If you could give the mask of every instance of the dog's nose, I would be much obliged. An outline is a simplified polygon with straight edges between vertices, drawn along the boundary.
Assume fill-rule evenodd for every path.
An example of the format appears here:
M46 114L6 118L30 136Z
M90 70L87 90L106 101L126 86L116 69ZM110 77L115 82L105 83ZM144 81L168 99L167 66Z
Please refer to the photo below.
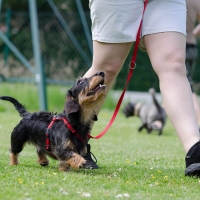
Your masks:
M103 72L98 72L97 75L99 75L103 77L105 77L105 73Z

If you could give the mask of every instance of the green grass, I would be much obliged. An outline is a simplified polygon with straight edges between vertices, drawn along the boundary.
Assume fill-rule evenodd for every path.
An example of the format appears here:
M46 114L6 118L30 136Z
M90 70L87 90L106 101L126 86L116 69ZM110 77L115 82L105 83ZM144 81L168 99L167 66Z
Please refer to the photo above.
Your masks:
M0 82L0 96L11 96L15 98L21 102L22 104L26 106L27 110L37 111L39 108L39 104L38 99L39 101L38 92L38 87L34 84L25 84L17 83L13 84L5 83ZM65 97L66 94L69 88L69 86L48 85L47 88L47 107L49 111L54 112L62 112L64 107ZM115 105L115 104L112 98L108 95L107 99L103 107L105 109L114 109ZM0 111L7 111L11 109L13 108L7 103L0 103Z
M98 160L99 170L71 170L68 172L58 172L58 162L49 158L51 164L45 168L38 165L34 146L26 145L19 158L20 164L17 166L9 166L9 157L10 135L11 132L20 119L12 104L0 101L0 105L0 199L5 200L60 200L64 199L79 200L85 199L100 200L108 200L119 199L115 197L122 195L121 199L146 199L150 200L165 199L178 199L182 200L199 199L199 189L200 183L199 179L184 177L184 160L185 154L178 138L170 122L168 120L162 136L158 136L156 131L149 135L144 131L138 134L137 129L140 124L140 120L134 117L126 119L120 111L114 123L105 136L98 140L90 140L92 151ZM99 120L95 125L93 131L94 136L100 133L107 124L113 113L107 109L103 109L100 113ZM23 95L23 103L27 104L26 100ZM85 194L90 194L90 197L85 197ZM49 107L57 108L53 104ZM17 96L14 91L10 93ZM125 198L127 194L131 198ZM53 91L50 87L48 91ZM56 86L55 90L60 88ZM62 99L57 101L61 103Z

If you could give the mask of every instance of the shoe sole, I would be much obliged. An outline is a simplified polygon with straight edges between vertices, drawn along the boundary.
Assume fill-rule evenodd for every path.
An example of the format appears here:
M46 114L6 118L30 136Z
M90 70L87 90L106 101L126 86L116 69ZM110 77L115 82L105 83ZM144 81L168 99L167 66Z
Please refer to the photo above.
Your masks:
M94 170L95 169L99 169L98 165L94 166L87 165L89 166L86 165L82 168L86 169L90 169Z
M193 176L200 177L200 163L196 163L192 164L186 168L185 172L185 176Z
M84 167L84 169L88 169L92 170L99 169L98 167L93 168L95 167Z

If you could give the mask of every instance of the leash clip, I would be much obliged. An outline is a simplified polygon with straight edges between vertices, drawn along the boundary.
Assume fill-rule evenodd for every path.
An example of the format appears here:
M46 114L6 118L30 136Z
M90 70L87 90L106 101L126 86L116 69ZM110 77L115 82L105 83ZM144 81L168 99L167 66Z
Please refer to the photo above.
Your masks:
M61 118L57 115L54 115L53 120L57 120Z
M132 61L130 63L130 67L129 65L130 69L135 69L136 67L136 63Z

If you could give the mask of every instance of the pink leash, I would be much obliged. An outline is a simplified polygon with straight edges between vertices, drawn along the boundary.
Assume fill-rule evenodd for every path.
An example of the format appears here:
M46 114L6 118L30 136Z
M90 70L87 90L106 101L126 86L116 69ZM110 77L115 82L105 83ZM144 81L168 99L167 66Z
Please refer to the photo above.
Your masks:
M100 138L106 133L113 123L118 113L120 107L123 100L126 89L131 78L134 70L136 66L136 60L139 44L141 31L143 18L144 14L148 1L149 0L146 0L144 3L144 7L142 17L138 30L133 53L132 58L130 63L130 67L128 75L125 86L121 95L119 99L116 107L112 117L110 121L102 132L98 135L94 137L89 134L88 133L88 138L98 139Z

